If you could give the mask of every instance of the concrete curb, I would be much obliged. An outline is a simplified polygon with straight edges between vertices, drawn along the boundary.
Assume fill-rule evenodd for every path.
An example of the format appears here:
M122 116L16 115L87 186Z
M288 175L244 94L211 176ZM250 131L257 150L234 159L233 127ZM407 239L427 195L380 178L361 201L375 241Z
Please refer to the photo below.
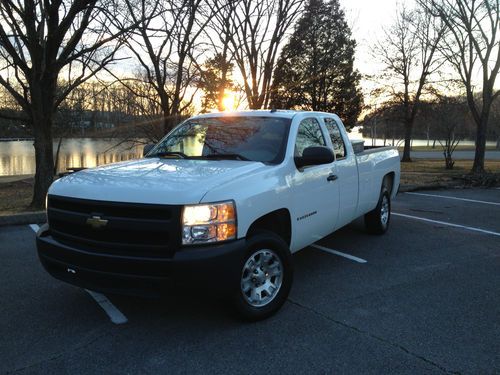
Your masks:
M46 223L46 215L45 211L39 211L37 212L30 212L15 214L10 215L0 216L0 227L5 226L16 225L35 224Z

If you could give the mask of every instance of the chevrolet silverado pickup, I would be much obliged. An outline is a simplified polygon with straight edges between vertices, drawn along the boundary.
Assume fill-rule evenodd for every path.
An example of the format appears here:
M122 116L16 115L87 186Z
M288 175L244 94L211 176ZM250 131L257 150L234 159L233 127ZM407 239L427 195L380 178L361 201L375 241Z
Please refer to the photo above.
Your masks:
M226 293L242 316L251 320L263 319L275 313L284 303L292 286L293 272L292 255L363 215L367 231L381 235L389 228L391 203L398 190L400 177L400 162L397 150L389 147L369 149L351 142L339 117L330 113L271 110L205 114L193 117L179 124L157 144L147 148L144 158L79 171L54 181L47 195L47 223L37 232L37 247L40 260L47 271L56 278L74 285L101 292L168 295L164 291L191 288L202 291Z

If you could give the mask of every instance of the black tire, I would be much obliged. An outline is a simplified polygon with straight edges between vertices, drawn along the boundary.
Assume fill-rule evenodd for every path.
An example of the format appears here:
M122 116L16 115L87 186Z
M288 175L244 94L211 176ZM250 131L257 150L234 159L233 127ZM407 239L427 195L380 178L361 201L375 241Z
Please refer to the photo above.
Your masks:
M293 264L291 254L287 245L283 239L274 233L266 231L260 231L250 236L247 240L247 252L240 266L241 274L237 291L232 298L232 302L238 313L242 318L248 321L256 321L268 318L277 312L285 302L290 291L293 280ZM257 289L264 285L256 285L260 282L271 285L273 280L277 280L276 276L267 276L272 273L271 268L279 268L281 265L281 282L273 297L269 294L270 301L260 306L254 305L249 301L251 290L244 291L244 285L248 287L252 282L252 288ZM270 256L271 266L267 265L264 271L260 268L263 280L258 280L252 281L247 277L252 274L248 267L248 262L255 261L262 254L263 260ZM262 294L266 298L266 293L264 290ZM259 263L253 262L254 266Z
M379 235L383 234L388 230L390 222L391 212L391 204L390 193L384 185L381 190L379 199L377 205L375 209L365 214L364 218L366 230L370 233Z

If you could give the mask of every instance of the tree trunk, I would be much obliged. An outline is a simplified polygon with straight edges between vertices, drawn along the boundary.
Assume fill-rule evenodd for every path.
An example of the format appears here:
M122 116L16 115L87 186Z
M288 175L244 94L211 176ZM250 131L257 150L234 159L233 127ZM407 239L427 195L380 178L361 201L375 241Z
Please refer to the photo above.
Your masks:
M158 138L160 139L170 131L171 122L170 120L170 116L169 112L164 110L163 113L163 134Z
M35 70L33 76L34 78L30 84L31 106L31 116L33 129L36 167L35 180L33 196L30 208L38 210L45 208L45 201L48 190L54 178L54 164L53 145L52 130L54 110L54 97L57 87L57 74L52 74L46 71L43 76L39 76Z
M450 150L448 149L443 152L445 159L445 168L448 170L452 170L454 165L454 162L452 158L452 154Z
M53 176L57 175L57 171L59 166L59 158L60 150L62 142L62 135L59 139L55 156L54 165Z
M476 138L476 145L474 161L472 169L472 173L484 173L484 164L486 144L486 133L488 116L482 116L481 120L477 127Z
M261 109L262 105L262 101L260 99L259 95L255 93L253 93L249 98L247 95L248 101L249 109L253 110L257 110Z
M407 120L405 123L405 140L403 153L402 162L410 162L412 161L410 155L411 148L412 128L412 122Z
M45 208L45 199L49 188L54 179L53 171L54 165L52 135L52 125L51 116L38 119L42 122L34 125L34 135L35 139L34 144L35 151L36 169L34 189L33 198L30 207L33 209L41 209Z

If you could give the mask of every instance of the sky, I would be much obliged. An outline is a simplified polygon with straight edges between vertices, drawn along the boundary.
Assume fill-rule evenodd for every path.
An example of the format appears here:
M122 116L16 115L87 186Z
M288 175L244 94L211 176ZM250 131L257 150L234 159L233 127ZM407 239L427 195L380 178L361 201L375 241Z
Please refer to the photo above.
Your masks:
M340 3L345 12L348 23L352 30L353 37L356 39L358 47L356 53L356 64L358 69L364 74L374 73L380 71L380 67L370 55L370 49L383 35L383 27L389 27L395 17L398 3L404 3L410 6L414 4L413 0L400 1L394 0L340 0Z
M357 43L355 59L355 67L359 70L362 75L371 75L379 73L383 70L383 66L372 56L371 49L376 42L383 39L384 28L389 28L396 16L396 11L399 5L403 4L412 8L415 4L414 0L340 0L341 7L343 8L346 15L347 21L352 30L352 34ZM362 78L361 85L365 94L365 103L367 100L366 95L375 86Z
M383 65L372 56L371 50L376 42L383 39L384 29L390 27L396 15L398 5L404 5L410 8L415 5L415 0L339 0L342 7L346 15L346 19L352 31L352 35L357 43L355 66L360 72L364 76L380 73L383 69ZM112 68L118 75L129 76L137 70L137 65L133 58L116 64ZM365 102L367 102L367 96L374 85L363 78L361 82L365 96ZM131 55L129 51L122 51L123 57ZM238 79L239 75L236 68L233 76ZM497 86L500 85L500 78L497 82Z
M377 62L371 53L371 47L379 40L383 40L383 29L390 27L396 16L396 12L399 5L404 5L409 8L413 8L416 4L415 0L340 0L340 3L345 12L348 23L352 30L352 34L357 43L355 66L363 75L367 75L379 73L384 69L383 65ZM478 63L478 67L473 76L473 80L479 84L482 80L482 75ZM367 80L362 80L361 84L365 93L365 101L367 93L372 86ZM443 66L443 71L451 76L456 76L455 70L448 66ZM495 88L500 88L500 78L496 79Z

